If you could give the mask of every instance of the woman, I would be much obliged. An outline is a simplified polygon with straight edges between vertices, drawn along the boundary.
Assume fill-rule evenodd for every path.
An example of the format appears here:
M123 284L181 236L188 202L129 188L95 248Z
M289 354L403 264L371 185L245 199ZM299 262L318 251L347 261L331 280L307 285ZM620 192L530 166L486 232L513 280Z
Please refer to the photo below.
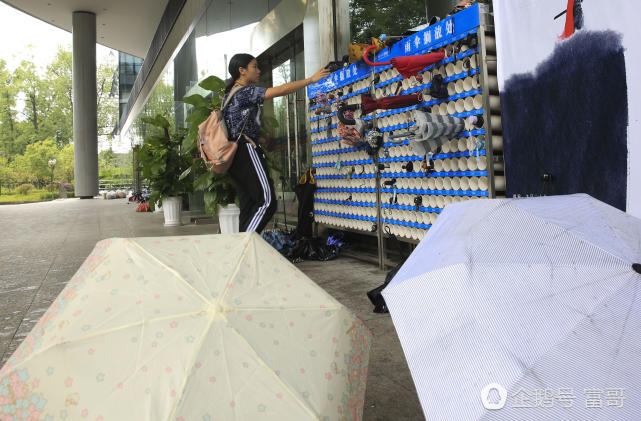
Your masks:
M292 82L270 88L265 88L251 85L259 81L260 72L255 58L248 54L236 54L230 59L229 70L232 77L226 88L223 105L234 86L238 88L223 111L230 141L237 141L238 148L228 172L236 183L240 206L240 219L239 228L241 232L252 231L261 232L275 212L277 206L273 183L267 171L265 154L259 143L260 119L260 106L265 100L287 95L296 91L327 76L329 71L321 68L310 78Z

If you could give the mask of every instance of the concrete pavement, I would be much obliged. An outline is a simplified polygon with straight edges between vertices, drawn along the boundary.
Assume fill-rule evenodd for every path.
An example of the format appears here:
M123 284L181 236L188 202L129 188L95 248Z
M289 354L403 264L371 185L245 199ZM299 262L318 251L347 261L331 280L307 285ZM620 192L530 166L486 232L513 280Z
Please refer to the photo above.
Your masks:
M134 213L135 206L122 199L110 200L92 199L64 199L51 202L0 206L0 367L8 359L74 274L99 240L112 237L129 237L215 234L218 229L216 224L197 225L189 224L180 227L164 228L162 214ZM303 272L364 320L374 335L370 357L364 413L364 421L420 420L424 419L412 380L398 339L389 315L374 314L365 292L383 283L385 273L375 265L344 257L330 262L309 261L296 264ZM189 216L184 214L183 221L188 222Z

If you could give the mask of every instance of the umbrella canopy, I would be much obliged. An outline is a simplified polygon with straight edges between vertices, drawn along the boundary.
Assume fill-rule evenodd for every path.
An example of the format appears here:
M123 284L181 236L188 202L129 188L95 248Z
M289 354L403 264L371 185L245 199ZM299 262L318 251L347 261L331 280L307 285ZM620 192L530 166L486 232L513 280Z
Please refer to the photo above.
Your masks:
M443 51L418 55L396 57L388 61L380 62L373 62L369 60L368 55L371 50L376 48L376 46L370 46L363 52L363 58L366 63L371 66L392 65L404 78L408 78L412 76L416 76L423 69L445 58L445 52Z
M322 420L361 419L371 334L361 321L296 268L254 232L230 235L115 239L100 241L89 257L0 372L0 420L49 419L90 420Z
M418 104L423 95L413 94L411 95L403 95L384 97L374 100L370 95L361 95L361 107L363 111L363 115L367 114L378 109L395 109L402 108Z
M427 420L641 420L641 267L641 221L585 194L522 199L476 200L449 204L383 293L404 351Z

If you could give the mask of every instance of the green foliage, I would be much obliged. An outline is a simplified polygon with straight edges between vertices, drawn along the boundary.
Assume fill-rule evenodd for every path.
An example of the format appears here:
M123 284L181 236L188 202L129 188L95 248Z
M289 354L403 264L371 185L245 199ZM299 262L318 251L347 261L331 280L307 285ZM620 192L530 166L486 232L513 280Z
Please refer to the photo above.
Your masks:
M236 197L236 190L234 182L228 174L219 174L208 171L202 159L194 159L192 165L181 174L181 179L193 179L193 190L204 192L205 209L208 214L216 214L218 205L226 205L235 201ZM192 123L182 144L184 150L193 155L198 155L196 143L198 134L198 126L209 117L213 110L220 109L224 93L225 83L219 78L215 76L209 76L198 84L201 88L211 91L211 94L204 97L198 94L194 94L183 99L186 104L191 104L190 113L185 122Z
M379 37L382 33L394 35L399 35L411 28L426 23L425 12L425 4L424 0L405 0L401 2L397 2L386 0L350 0L350 24L353 43L365 43L370 44L370 37Z
M64 182L69 183L73 182L74 172L74 148L73 144L66 144L59 153L56 166L54 172L54 179Z
M125 180L131 179L133 176L133 171L131 166L127 167L109 167L101 168L99 172L99 179L112 180L122 179Z
M189 153L181 151L181 145L186 134L186 129L179 129L173 133L169 133L169 122L159 114L152 118L146 117L144 122L162 129L162 134L156 134L148 136L139 150L137 156L142 172L142 177L147 180L152 192L150 198L150 206L152 210L158 200L161 204L164 198L176 196L182 193L191 191L191 184L188 180L179 178L192 163L193 159Z
M34 186L32 184L24 183L26 184L21 184L18 188L18 193L23 195L27 195L31 189L33 189Z
M7 186L9 182L10 173L10 169L8 163L8 159L2 156L0 156L0 195L2 192L2 188Z
M198 84L200 87L206 90L212 91L215 94L224 94L225 82L221 79L213 75L206 78Z
M58 154L59 152L54 141L50 139L47 139L40 142L28 145L23 156L27 161L29 171L32 176L31 180L41 183L51 178L51 170L48 164L49 159L57 159Z
M10 203L14 204L19 203L24 203L37 202L45 200L51 200L53 194L44 190L39 189L35 189L30 190L27 194L20 194L17 188L12 191L7 191L3 188L3 193L0 197L0 203Z
M133 177L132 158L132 153L114 153L112 149L106 149L98 153L99 173L99 180L127 180L131 181Z
M36 67L33 57L27 53L17 69L9 69L4 61L0 59L0 156L6 159L3 165L4 171L0 172L0 184L14 184L28 181L41 185L51 177L50 169L42 163L53 157L58 160L54 173L54 179L58 181L71 182L74 176L73 149L72 80L72 54L69 46L59 47L53 59L43 70ZM118 97L112 95L115 64L102 64L97 66L98 128L100 138L109 140L118 116Z
M230 176L213 173L209 173L213 175L210 185L201 190L205 190L204 195L205 208L207 213L214 214L218 212L218 205L225 206L230 203L234 203L236 199L236 187Z
M162 126L166 123L157 124L161 122L152 121L158 116L165 120L168 128L174 120L175 113L174 108L174 93L173 86L161 79L152 92L144 107L142 112L138 118L134 121L132 134L141 139L146 139L152 135L162 134L165 127Z

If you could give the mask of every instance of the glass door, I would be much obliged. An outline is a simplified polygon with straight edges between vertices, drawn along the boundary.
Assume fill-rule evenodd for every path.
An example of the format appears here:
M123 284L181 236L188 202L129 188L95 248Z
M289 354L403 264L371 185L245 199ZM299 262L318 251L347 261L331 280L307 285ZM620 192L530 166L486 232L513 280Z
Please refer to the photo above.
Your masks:
M265 101L263 108L262 129L271 177L274 181L278 205L275 217L280 225L285 221L289 225L296 225L298 204L293 190L301 174L305 169L308 161L305 93L302 88L299 92ZM258 58L262 86L277 86L304 78L304 65L302 31L302 26L289 34Z

